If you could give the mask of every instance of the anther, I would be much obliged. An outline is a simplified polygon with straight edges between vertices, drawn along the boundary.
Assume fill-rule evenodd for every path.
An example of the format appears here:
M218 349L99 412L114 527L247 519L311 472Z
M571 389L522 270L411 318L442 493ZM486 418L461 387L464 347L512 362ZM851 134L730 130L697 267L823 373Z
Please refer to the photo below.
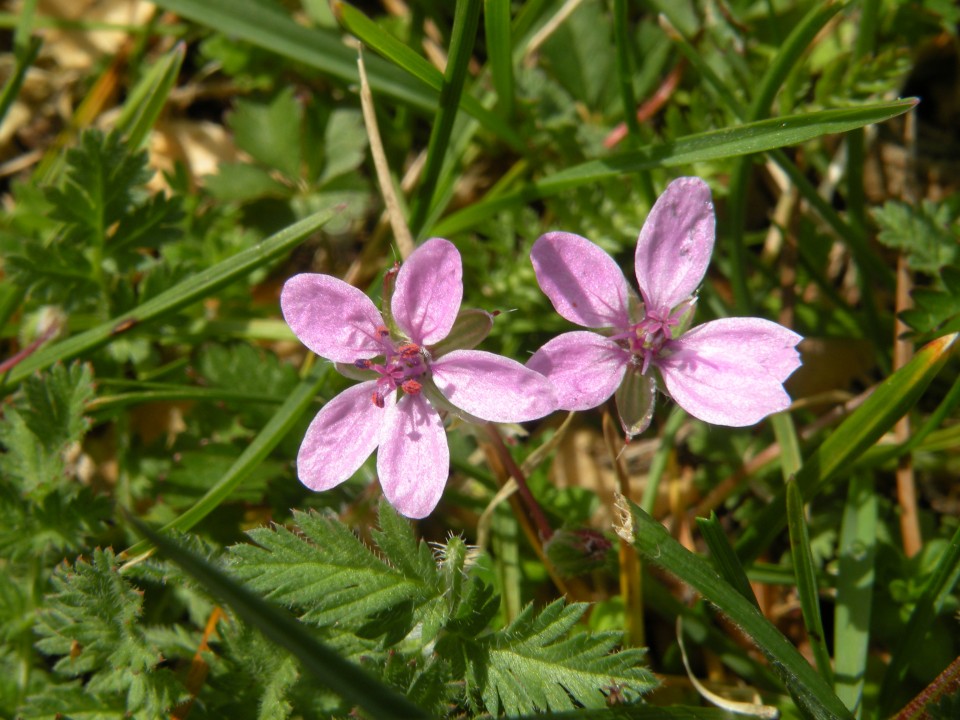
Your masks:
M416 395L421 392L422 386L419 382L413 379L406 379L401 385L401 389L406 393L412 395Z

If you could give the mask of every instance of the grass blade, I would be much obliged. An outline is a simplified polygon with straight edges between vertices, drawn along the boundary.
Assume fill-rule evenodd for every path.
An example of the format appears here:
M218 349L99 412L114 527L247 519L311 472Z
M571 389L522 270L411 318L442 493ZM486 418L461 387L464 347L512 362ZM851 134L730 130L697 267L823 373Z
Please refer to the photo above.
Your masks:
M0 391L8 391L25 377L58 361L64 361L93 350L109 342L115 337L135 327L173 313L203 298L287 252L330 220L340 210L339 206L318 212L294 224L259 243L181 282L128 312L78 335L43 348L16 366L5 380Z
M791 550L804 624L817 666L821 675L828 683L833 684L830 656L826 645L819 603L819 596L815 565L812 556L802 497L794 481L789 481L786 486L787 504L787 513Z
M881 383L870 397L829 436L804 462L804 467L796 474L796 482L804 500L809 502L823 485L843 468L853 462L885 433L916 403L926 388L946 362L958 335L954 334L940 338L921 349L909 363ZM754 520L745 530L737 546L737 551L743 561L755 559L785 524L785 493L781 492Z
M724 579L728 583L744 597L759 609L759 604L749 582L747 575L739 559L728 542L724 531L715 513L711 512L710 518L696 518L697 525L708 547L713 565Z
M334 6L338 19L347 30L367 46L427 85L438 93L442 90L444 79L443 73L416 52L385 31L363 13L347 3L335 2ZM460 97L460 108L477 120L488 130L510 145L516 152L523 152L526 143L515 130L500 117L486 108L473 95L465 94ZM435 106L431 102L431 110Z
M277 6L251 0L156 0L156 5L202 25L307 65L349 83L356 83L359 79L356 67L356 52L342 43L340 33L322 28L309 28L299 24ZM370 58L367 69L371 86L374 90L424 110L432 110L436 101L436 94L421 84L415 82L405 73L379 58Z
M260 630L267 638L288 651L300 661L302 668L318 682L369 713L369 717L400 720L430 717L423 710L410 702L406 697L346 659L313 637L306 626L294 619L289 613L258 596L217 568L164 535L154 530L131 516L126 519L165 555L193 577L201 585L227 605L244 621Z
M672 538L665 528L636 505L621 498L617 508L623 513L617 533L630 541L647 560L660 566L690 586L716 607L756 643L758 648L766 657L800 708L808 715L819 720L852 720L852 716L830 687L802 656L790 641L771 624L752 603L721 578L706 560L690 552Z
M839 563L836 589L834 635L835 689L838 696L857 717L861 716L861 704L867 666L873 591L875 574L874 565L877 535L877 499L874 493L872 476L858 473L851 481L843 515L839 547Z
M781 147L798 144L820 136L845 132L855 128L883 121L906 112L916 105L914 98L892 102L769 119L725 129L698 134L586 162L529 184L517 191L477 203L445 218L432 228L433 233L444 236L467 230L502 209L520 206L565 190L653 168L678 166L766 151Z
M441 171L466 80L468 66L477 36L482 0L462 0L457 4L446 71L438 107L431 130L427 151L425 168L413 207L410 225L414 236L421 236L424 223L431 207L438 179Z
M879 704L881 716L885 716L894 710L891 706L896 697L897 690L902 687L904 677L912 661L923 654L924 637L960 578L960 527L952 538L949 546L942 555L927 582L923 593L913 609L905 631L898 646L893 653L881 686Z
M148 135L164 106L168 96L176 81L185 56L186 46L181 42L152 66L144 75L129 95L116 122L116 129L125 134L131 149L140 149L144 144Z
M484 14L487 56L494 88L497 95L498 109L501 116L509 120L514 113L514 77L512 55L512 42L510 8L510 0L484 0Z
M214 510L255 470L287 434L308 408L326 380L331 366L326 363L318 367L293 390L252 442L246 448L218 482L212 487L191 507L163 527L163 531L177 530L183 532L193 527ZM130 559L149 549L148 543L142 541L120 554L122 558Z

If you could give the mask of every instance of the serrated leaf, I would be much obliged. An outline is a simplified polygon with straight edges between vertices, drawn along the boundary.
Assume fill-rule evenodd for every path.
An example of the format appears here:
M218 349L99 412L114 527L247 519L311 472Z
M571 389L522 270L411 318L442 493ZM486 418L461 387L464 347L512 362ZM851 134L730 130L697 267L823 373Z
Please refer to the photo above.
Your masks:
M147 639L140 621L143 610L143 594L120 576L112 550L96 549L89 562L80 559L72 566L65 564L58 567L51 580L53 591L48 597L48 607L40 615L36 630L40 637L35 646L43 653L60 657L53 666L55 672L68 677L82 676L86 679L85 690L92 695L125 696L127 710L142 711L147 716L159 716L185 696L183 687L170 670L157 667L165 659L159 649Z
M613 632L569 633L588 607L582 603L566 605L558 599L537 615L529 604L512 624L500 631L480 639L467 653L466 679L469 693L479 695L487 711L494 715L570 710L578 707L601 708L606 706L608 693L615 687L635 696L650 690L657 685L656 679L641 665L644 650L630 649L614 652L622 639L621 634Z
M230 548L233 571L253 588L299 612L304 620L321 626L358 624L373 615L410 601L421 609L442 594L439 577L434 565L432 583L421 575L420 548L427 547L421 543L413 549L414 556L410 558L411 546L403 539L387 542L383 558L378 556L332 515L296 512L294 517L299 533L281 527L256 529L247 533L257 545L240 545Z
M899 317L913 329L921 333L929 332L943 325L960 314L960 268L944 267L938 275L942 289L934 288L917 288L910 294L915 306L902 312Z
M227 121L234 133L237 145L264 166L278 170L287 178L293 181L299 179L302 154L301 141L301 130L302 108L290 88L281 91L271 102L238 101L235 110Z
M132 189L145 183L150 177L144 152L130 153L117 133L104 134L95 130L88 130L81 135L78 146L69 150L66 155L66 168L62 186L50 188L47 192L47 199L53 206L52 218L83 227L101 245L105 242L108 230L132 202Z
M877 239L889 247L899 249L906 254L908 265L913 269L935 275L942 267L956 263L960 252L960 230L956 223L957 217L953 209L945 203L938 203L925 199L919 207L897 201L889 201L872 213L880 228Z
M68 368L61 365L54 366L48 373L27 378L14 399L12 406L6 408L0 423L0 443L6 451L0 455L0 472L23 493L38 501L58 487L64 487L73 482L67 452L82 438L88 427L88 422L84 416L84 407L93 395L92 372L89 365L75 363Z

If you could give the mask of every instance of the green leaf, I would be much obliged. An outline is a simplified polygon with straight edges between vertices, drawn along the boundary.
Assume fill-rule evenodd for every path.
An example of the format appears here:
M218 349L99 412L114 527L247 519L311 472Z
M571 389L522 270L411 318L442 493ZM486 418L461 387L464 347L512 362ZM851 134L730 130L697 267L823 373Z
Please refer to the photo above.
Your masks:
M104 134L94 129L81 134L78 146L67 151L62 186L50 188L46 197L53 206L52 218L79 226L90 233L91 241L104 246L109 228L133 202L132 189L143 184L149 179L145 152L129 153L118 133Z
M586 162L529 184L520 190L476 203L441 220L430 232L445 237L466 230L501 210L527 204L538 199L554 195L566 189L584 186L628 174L658 167L669 167L749 154L797 144L824 135L844 132L900 115L917 105L914 99L774 118L689 136Z
M248 444L241 454L215 485L208 490L194 505L166 525L164 529L186 531L194 526L224 502L245 479L251 475L289 432L313 400L326 379L330 366L318 366L311 375L304 379L290 393L253 441ZM122 555L128 559L148 550L149 544L142 540L126 550Z
M871 476L855 475L850 483L844 508L839 547L834 629L835 688L838 695L850 710L859 716L867 670L875 576L874 564L877 547L877 500Z
M89 365L76 363L67 368L59 364L46 374L27 378L12 405L6 406L0 425L0 441L5 451L0 457L0 471L7 481L16 484L16 490L38 501L57 488L79 490L74 469L68 466L68 450L76 460L79 456L79 447L74 448L82 438L90 425L84 415L85 405L94 395L91 369Z
M136 308L92 329L63 341L43 348L19 364L13 369L0 391L10 388L32 373L59 360L67 360L106 344L118 334L135 326L170 314L199 300L267 263L289 250L323 225L338 212L337 207L320 211L294 224L259 243L190 277L140 305Z
M159 648L151 643L141 622L144 595L119 575L112 551L96 549L89 563L81 560L70 566L65 564L59 567L52 577L53 592L48 598L48 607L41 614L36 629L41 638L35 646L46 655L60 656L53 667L55 672L68 677L84 676L86 693L96 696L127 695L127 711L154 717L164 714L185 695L185 690L171 670L160 665L165 659Z
M923 592L912 611L906 628L892 655L881 685L879 704L881 712L890 713L893 709L891 705L897 690L902 684L908 668L922 653L926 634L950 597L960 577L960 528L958 528L930 574L927 578Z
M802 499L794 481L789 481L786 487L788 520L791 550L804 624L818 670L827 682L832 684L834 680L821 617L819 602L819 593L814 562Z
M830 687L802 656L793 644L766 619L755 606L717 574L706 560L690 552L672 538L665 528L633 503L623 499L622 515L618 532L632 543L646 560L664 568L690 586L716 607L748 636L766 657L802 711L807 715L818 720L852 720L852 716Z
M124 134L130 146L135 149L141 148L164 107L169 94L175 84L186 53L186 45L182 41L158 60L146 71L127 97L115 124L116 130Z
M331 113L324 132L324 164L320 180L321 185L357 169L364 163L368 143L367 136L361 113L348 109L336 109Z
M291 192L291 188L270 175L269 171L253 164L237 162L235 163L221 163L216 174L205 176L204 180L207 190L216 198L227 202L234 201L242 202L267 197L287 197Z
M960 224L958 220L958 209L950 204L924 200L919 207L898 201L889 201L873 211L873 217L879 227L877 239L886 246L900 250L905 254L910 268L934 275L947 265L956 265L960 259Z
M228 605L246 622L256 627L274 642L287 650L299 660L304 671L322 685L333 690L352 703L367 711L371 716L388 720L393 718L411 720L428 717L423 711L394 690L343 658L313 637L305 626L280 609L265 601L194 553L132 518L128 519L153 544L206 588Z
M960 267L944 267L939 273L939 279L942 289L921 287L913 290L911 297L914 304L913 308L904 311L899 315L903 321L918 332L924 333L936 331L939 327L942 331L949 331L948 327L955 324L957 316L960 316Z
M301 143L301 127L303 112L290 87L279 92L270 102L260 102L241 100L237 101L236 108L229 116L227 122L233 131L237 145L265 167L278 169L290 182L300 179L303 150Z
M467 70L477 36L482 0L462 0L455 5L455 14L447 64L437 110L432 123L425 164L411 213L410 228L414 235L420 235L425 221L433 203L438 181L448 150L448 146L467 78Z
M855 460L883 436L919 399L923 392L950 357L950 351L957 338L957 333L935 340L920 350L908 364L886 379L855 412L846 419L804 462L803 466L795 477L804 501L809 502L826 482ZM742 560L754 559L785 525L785 493L781 491L751 522L737 544L737 551Z
M569 710L576 707L601 708L606 706L608 694L616 688L630 701L654 688L658 681L640 665L645 651L638 649L613 650L622 642L621 632L569 633L588 607L582 603L567 605L558 599L536 614L531 605L526 606L514 622L502 630L467 645L468 667L465 676L468 692L481 698L484 706L492 715L514 715L524 712ZM441 645L438 650L442 655L446 649Z
M428 613L444 594L439 574L428 545L414 541L409 523L398 520L392 511L381 511L381 522L384 526L376 536L382 556L374 553L334 516L326 514L294 512L297 533L281 527L255 529L248 533L254 543L230 547L231 566L236 575L251 587L293 609L307 622L320 626L334 625L357 626L373 615L404 604L412 604L421 613ZM407 623L401 636L411 630L416 619L397 617Z

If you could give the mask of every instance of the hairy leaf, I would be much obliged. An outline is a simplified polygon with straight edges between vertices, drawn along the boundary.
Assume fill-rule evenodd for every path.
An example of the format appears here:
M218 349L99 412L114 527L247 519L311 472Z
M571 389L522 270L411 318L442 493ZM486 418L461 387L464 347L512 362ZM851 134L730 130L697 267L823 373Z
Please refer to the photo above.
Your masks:
M61 365L55 366L47 373L26 378L11 407L5 407L0 426L0 443L6 451L0 455L0 473L16 486L17 491L38 501L56 488L63 488L70 496L81 487L76 480L76 464L80 454L78 443L88 429L88 422L83 413L85 404L93 397L92 371L88 365L75 363L68 368Z
M467 671L465 676L469 693L478 695L489 712L496 715L502 711L509 715L526 712L571 710L577 707L599 708L607 706L607 695L617 692L633 699L655 687L658 682L641 664L645 651L638 649L615 651L621 640L621 634L616 632L570 632L586 610L587 604L564 605L563 601L554 601L537 615L529 604L510 626L467 645Z

